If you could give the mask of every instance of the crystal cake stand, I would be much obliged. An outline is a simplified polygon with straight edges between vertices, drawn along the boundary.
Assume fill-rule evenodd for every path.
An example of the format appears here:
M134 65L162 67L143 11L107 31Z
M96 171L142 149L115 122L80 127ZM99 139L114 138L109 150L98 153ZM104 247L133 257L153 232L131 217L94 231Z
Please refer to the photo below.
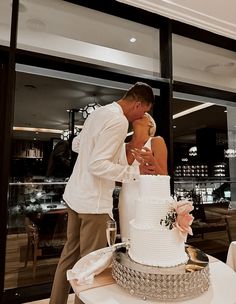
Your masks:
M186 252L190 258L187 263L173 267L163 268L165 267L155 267L143 265L135 262L128 256L128 246L124 246L116 249L113 255L112 275L118 285L124 289L132 295L138 296L145 300L146 299L155 299L161 301L178 301L196 297L208 290L210 284L209 273L209 261L207 255L200 250L191 246L186 246Z

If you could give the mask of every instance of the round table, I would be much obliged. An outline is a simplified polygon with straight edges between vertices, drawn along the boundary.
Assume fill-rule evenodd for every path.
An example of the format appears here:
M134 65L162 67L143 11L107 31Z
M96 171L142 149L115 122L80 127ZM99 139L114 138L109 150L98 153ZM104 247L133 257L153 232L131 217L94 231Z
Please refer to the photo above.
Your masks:
M216 259L209 256L210 276L211 285L207 292L198 297L189 300L183 301L173 302L165 302L153 301L147 300L145 301L140 298L136 297L130 295L122 289L116 284L112 284L95 288L90 289L80 292L79 296L82 301L86 304L125 304L123 303L132 304L155 304L160 303L164 304L169 303L200 304L220 304L224 303L229 304L236 304L236 273L228 266L224 263ZM76 290L73 285L73 280L71 283L74 290Z

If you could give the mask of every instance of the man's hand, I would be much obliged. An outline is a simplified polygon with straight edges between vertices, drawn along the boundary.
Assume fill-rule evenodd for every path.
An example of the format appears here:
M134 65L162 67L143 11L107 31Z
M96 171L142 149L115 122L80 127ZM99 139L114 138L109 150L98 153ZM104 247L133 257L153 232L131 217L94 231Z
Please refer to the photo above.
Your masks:
M155 166L152 166L148 164L143 163L145 164L140 164L139 168L141 176L142 175L155 175Z

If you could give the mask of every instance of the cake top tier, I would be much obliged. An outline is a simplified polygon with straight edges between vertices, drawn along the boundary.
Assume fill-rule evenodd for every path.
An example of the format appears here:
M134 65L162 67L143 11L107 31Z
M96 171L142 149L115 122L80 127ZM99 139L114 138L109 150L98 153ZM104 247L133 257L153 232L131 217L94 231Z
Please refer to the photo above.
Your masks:
M157 198L168 198L170 195L170 176L164 175L140 175L139 182L139 190L140 198L156 197Z

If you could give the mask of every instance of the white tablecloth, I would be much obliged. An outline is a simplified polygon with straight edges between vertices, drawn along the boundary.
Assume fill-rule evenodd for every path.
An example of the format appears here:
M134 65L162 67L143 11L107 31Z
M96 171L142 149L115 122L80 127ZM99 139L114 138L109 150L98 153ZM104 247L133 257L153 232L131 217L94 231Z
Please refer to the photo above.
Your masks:
M214 259L210 259L210 276L211 284L209 290L200 296L196 298L186 301L182 301L182 303L189 304L236 304L236 273L228 266L224 263L220 261L213 258ZM104 286L91 289L80 292L80 299L86 304L153 304L158 304L156 303L166 304L167 302L148 301L144 301L141 299L130 295L115 284ZM171 302L172 304L175 302Z
M228 251L227 257L227 261L226 262L228 266L230 266L236 273L236 241L232 241L230 245Z

